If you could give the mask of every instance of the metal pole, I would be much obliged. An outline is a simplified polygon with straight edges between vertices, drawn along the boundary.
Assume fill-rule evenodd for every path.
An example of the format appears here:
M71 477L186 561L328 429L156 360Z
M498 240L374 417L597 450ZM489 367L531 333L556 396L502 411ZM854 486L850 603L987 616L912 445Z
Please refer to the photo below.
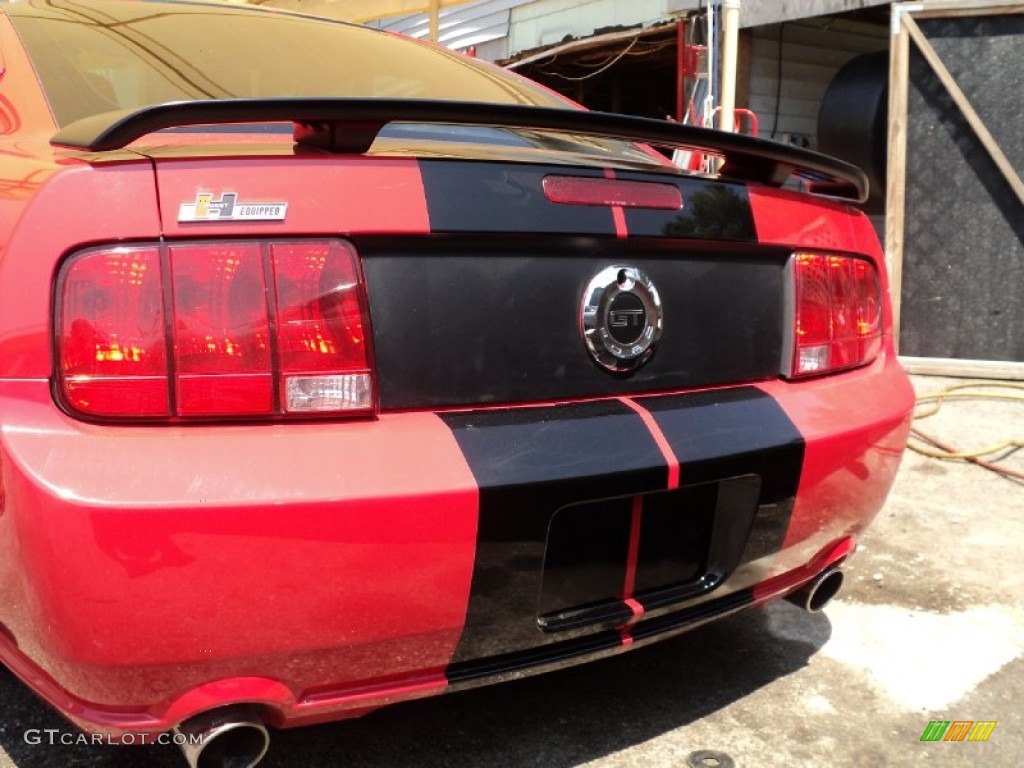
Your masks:
M734 111L735 107L739 19L741 0L724 0L722 19L722 75L720 87L720 99L719 130L735 131L735 120Z
M676 111L675 118L677 123L682 123L685 113L685 64L684 57L686 50L686 45L685 38L686 32L685 23L681 18L677 22L677 73L676 96Z
M715 5L713 0L707 6L707 52L708 84L701 122L704 127L712 127L716 93L716 63L717 47L715 38L716 34L716 20Z

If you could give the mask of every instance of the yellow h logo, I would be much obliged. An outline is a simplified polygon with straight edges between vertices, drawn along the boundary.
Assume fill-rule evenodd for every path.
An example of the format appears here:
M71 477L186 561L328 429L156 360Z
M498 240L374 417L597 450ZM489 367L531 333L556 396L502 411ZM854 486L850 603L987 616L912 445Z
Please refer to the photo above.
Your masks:
M195 214L196 218L206 218L209 213L209 206L213 197L212 193L199 193L196 198L195 209Z

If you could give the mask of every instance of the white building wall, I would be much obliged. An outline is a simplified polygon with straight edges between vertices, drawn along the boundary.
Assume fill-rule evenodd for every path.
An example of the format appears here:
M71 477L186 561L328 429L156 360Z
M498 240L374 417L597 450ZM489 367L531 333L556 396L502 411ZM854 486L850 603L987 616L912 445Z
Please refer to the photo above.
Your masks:
M885 49L888 44L888 29L838 20L831 23L794 22L753 29L750 88L750 107L759 118L761 137L774 138L814 147L817 129L817 112L826 89L836 72L857 54ZM782 33L781 92L779 86L780 29Z
M478 0L458 6L441 9L439 19L440 43L459 50L476 45L478 55L489 60L503 59L527 51L561 42L567 38L587 38L600 29L640 25L647 26L672 19L706 5L706 0ZM763 27L781 22L843 12L865 7L888 4L890 0L741 0L740 23L742 27ZM425 39L429 33L429 22L426 12L408 16L384 18L368 25ZM289 0L269 0L266 5L282 5Z
M568 37L575 38L591 36L598 29L621 26L646 25L671 18L668 6L674 3L670 0L536 0L513 9L509 50L514 53L560 42Z
M494 60L505 58L519 52L559 42L567 37L582 38L593 35L596 30L609 27L645 25L669 19L674 15L697 7L698 0L478 0L472 3L441 9L439 16L439 42L456 50L476 46L479 57ZM407 16L387 18L367 23L371 26L423 39L429 35L429 19L426 12Z
M441 9L439 16L439 43L454 49L464 49L474 45L478 47L497 41L502 41L500 45L487 50L506 53L511 20L511 9L530 3L535 0L478 0L472 3ZM421 39L429 37L429 18L426 12L407 16L384 18L367 25ZM492 60L504 56L484 56Z
M759 26L819 16L838 14L874 6L889 5L891 0L742 0L741 26L746 27Z
M749 106L759 118L761 136L813 147L816 143L817 112L827 86L840 67L859 53L884 49L888 44L887 29L839 19L824 22L806 17L882 4L887 0L742 0L740 21L743 27L753 26L749 91ZM698 0L479 0L442 10L439 19L440 43L457 50L475 46L479 58L494 61L572 38L587 38L602 29L640 25L645 26L669 20L698 6ZM424 13L383 19L369 25L419 38L429 36L429 19ZM779 86L779 53L782 57L781 90ZM780 52L779 31L784 30ZM801 19L780 24L778 20Z

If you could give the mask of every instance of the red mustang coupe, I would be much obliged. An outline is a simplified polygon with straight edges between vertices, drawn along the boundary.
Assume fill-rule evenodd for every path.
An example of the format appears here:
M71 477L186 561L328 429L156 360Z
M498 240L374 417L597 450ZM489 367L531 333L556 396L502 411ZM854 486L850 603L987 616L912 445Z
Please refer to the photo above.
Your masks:
M885 265L872 225L853 205L867 196L863 173L839 161L780 144L641 118L588 112L519 77L444 49L343 23L231 6L106 0L30 0L0 5L0 661L80 728L91 733L201 735L184 748L195 765L214 742L232 765L254 765L266 747L266 725L285 727L352 717L388 704L611 655L783 595L818 610L839 589L842 563L886 498L903 450L913 393L894 355ZM650 146L687 148L714 155L715 174L684 173Z

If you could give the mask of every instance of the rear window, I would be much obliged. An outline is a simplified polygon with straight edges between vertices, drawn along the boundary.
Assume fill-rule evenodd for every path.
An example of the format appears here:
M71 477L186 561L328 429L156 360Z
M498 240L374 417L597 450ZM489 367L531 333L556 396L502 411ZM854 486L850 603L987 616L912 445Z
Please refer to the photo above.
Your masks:
M227 98L370 97L457 100L564 107L565 102L537 86L453 52L413 44L394 35L344 23L213 5L155 2L75 2L53 0L28 4L9 4L6 9L30 55L59 127L98 113L182 100Z

